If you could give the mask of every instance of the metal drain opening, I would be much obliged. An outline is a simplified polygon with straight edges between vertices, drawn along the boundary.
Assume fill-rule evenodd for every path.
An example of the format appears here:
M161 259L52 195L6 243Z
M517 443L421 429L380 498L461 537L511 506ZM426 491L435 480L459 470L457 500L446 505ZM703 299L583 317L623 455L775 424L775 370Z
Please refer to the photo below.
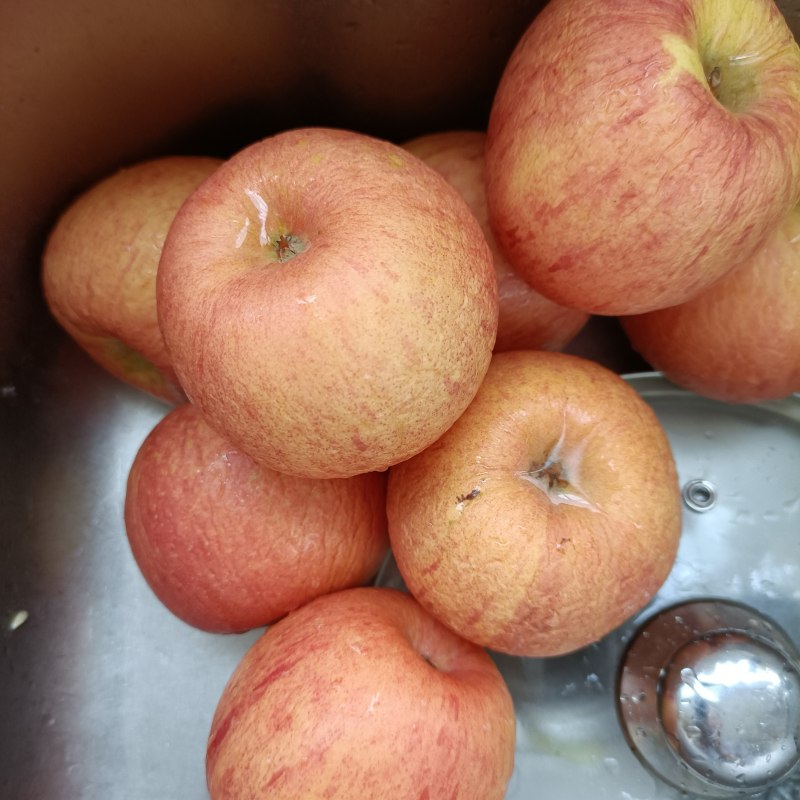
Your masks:
M692 479L685 484L682 491L683 500L687 507L696 512L705 512L714 507L717 501L717 490L714 484L704 479Z

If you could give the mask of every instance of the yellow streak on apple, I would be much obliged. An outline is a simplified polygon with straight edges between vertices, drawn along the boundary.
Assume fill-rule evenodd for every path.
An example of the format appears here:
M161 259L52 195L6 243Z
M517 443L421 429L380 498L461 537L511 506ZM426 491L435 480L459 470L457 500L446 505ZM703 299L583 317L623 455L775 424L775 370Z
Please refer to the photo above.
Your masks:
M388 163L395 168L399 168L405 165L405 161L401 157L396 154L392 153L388 155Z
M665 85L675 83L682 74L686 72L696 77L698 81L705 82L706 78L700 57L693 44L682 37L672 33L662 36L662 43L664 48L674 59L673 67L663 75L659 83Z

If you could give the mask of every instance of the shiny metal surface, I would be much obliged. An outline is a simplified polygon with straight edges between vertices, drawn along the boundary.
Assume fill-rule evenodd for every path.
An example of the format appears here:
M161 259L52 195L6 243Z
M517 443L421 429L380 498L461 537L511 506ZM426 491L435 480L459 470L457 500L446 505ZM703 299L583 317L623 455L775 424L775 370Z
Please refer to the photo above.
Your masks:
M680 790L710 799L756 794L783 780L798 765L800 729L800 662L797 649L784 632L751 607L715 600L695 601L664 609L638 628L621 661L618 694L620 722L635 754L663 780Z
M105 377L66 341L53 350L48 378L28 387L9 383L0 404L4 454L0 491L5 524L0 549L0 796L4 800L61 800L107 798L123 800L187 800L206 797L203 762L208 727L219 692L254 634L232 637L214 636L189 628L160 607L132 561L121 519L127 471L142 439L167 409Z
M678 653L668 669L661 700L661 713L668 739L681 759L711 783L729 788L735 794L742 788L761 790L783 778L798 762L797 740L800 733L800 713L798 707L800 680L796 667L788 663L784 656L769 646L741 633L721 632L691 643Z

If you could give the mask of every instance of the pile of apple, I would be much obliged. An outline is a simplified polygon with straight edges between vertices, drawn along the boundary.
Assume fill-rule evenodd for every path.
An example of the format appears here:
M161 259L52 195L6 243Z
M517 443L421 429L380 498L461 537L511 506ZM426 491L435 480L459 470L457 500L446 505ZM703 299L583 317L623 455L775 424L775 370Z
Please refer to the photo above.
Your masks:
M596 642L647 604L671 570L681 532L680 492L669 443L653 411L622 378L593 361L560 353L593 314L618 316L634 347L676 383L727 402L778 398L800 390L800 51L771 0L673 0L647 5L638 0L552 0L521 39L497 88L487 131L430 133L400 146L356 131L308 128L279 132L227 158L165 157L124 169L89 189L65 211L50 236L43 258L44 293L55 317L89 354L116 376L175 405L142 444L130 471L124 516L132 552L150 586L167 608L191 625L218 633L269 626L234 673L217 707L208 743L207 778L212 798L503 798L513 766L516 727L510 694L487 650L546 658ZM391 549L409 592L367 586Z

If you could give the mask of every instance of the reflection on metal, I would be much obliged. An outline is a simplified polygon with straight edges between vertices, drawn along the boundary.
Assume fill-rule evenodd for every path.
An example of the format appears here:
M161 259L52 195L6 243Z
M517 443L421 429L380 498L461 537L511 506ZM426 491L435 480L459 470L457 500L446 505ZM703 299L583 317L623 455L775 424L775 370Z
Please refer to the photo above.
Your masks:
M619 717L631 747L643 764L676 789L704 798L725 798L757 794L782 781L798 765L800 728L800 656L787 635L753 608L717 600L691 602L661 610L638 630L623 657L618 684Z

